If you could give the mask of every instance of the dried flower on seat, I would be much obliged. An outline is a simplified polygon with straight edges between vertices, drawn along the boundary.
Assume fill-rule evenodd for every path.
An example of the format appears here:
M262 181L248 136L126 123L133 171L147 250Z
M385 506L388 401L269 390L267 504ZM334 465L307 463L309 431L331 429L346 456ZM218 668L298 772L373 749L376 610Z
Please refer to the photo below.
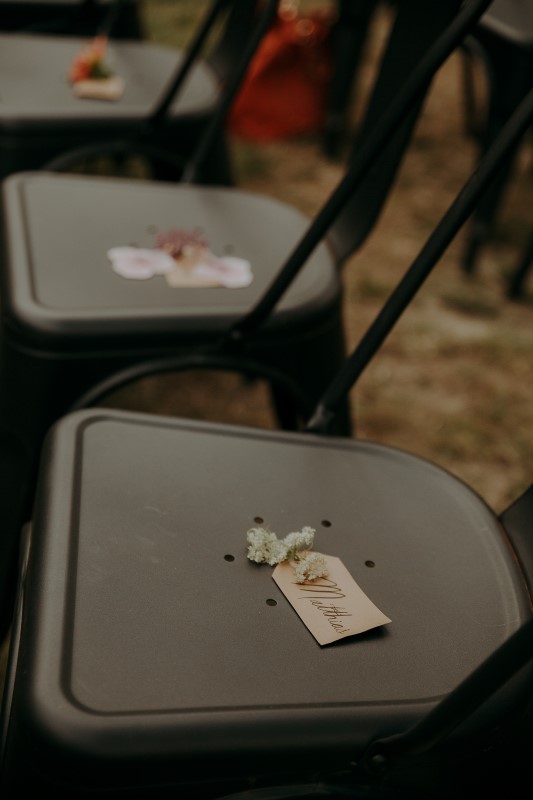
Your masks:
M100 100L119 100L124 92L124 80L112 70L105 60L108 42L107 36L96 36L92 42L85 47L75 56L68 70L68 79L72 86L73 92L77 97Z
M301 531L289 533L283 540L283 541L287 547L289 560L295 558L298 552L312 549L316 530L306 525Z
M122 277L137 280L145 280L157 275L166 274L174 269L175 265L174 260L163 250L154 250L132 247L114 247L109 250L107 254L112 264L113 271Z
M101 36L95 38L92 42L82 49L80 53L75 57L69 69L68 76L70 82L75 83L86 80L106 79L112 76L112 71L105 61L105 57L107 49L107 37Z
M287 560L292 563L298 584L329 575L326 561L321 554L310 552L314 542L315 529L306 526L300 531L289 533L282 541L273 532L266 528L260 527L250 529L247 533L248 551L247 558L256 563L266 563L273 566Z
M321 577L327 577L329 572L325 558L321 554L313 552L309 552L295 561L293 566L297 583L303 583L306 581L312 581Z
M248 550L248 558L257 563L267 563L270 565L276 565L287 558L287 547L277 538L276 534L264 528L252 528L247 532Z

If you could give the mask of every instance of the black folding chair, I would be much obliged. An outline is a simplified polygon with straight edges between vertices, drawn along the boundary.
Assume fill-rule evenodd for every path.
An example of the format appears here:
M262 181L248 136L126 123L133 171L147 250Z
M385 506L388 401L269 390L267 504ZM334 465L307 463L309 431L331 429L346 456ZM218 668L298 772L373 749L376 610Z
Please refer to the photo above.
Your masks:
M533 80L533 7L525 0L495 0L472 34L464 51L465 81L469 129L478 139L481 150L486 150L520 101L528 92ZM498 216L504 207L504 201L516 164L517 154L513 153L499 171L475 211L467 231L462 262L463 269L470 275L476 271L483 248L490 242ZM508 287L508 295L514 299L522 295L531 261L531 243L526 242L523 254L512 273ZM487 85L487 104L478 104L473 85L473 69L476 64L481 65Z
M533 90L482 160L323 397L303 433L271 432L100 409L76 411L55 425L47 440L32 524L25 532L19 596L3 710L3 787L7 798L29 791L53 790L56 796L175 796L256 800L302 797L389 798L468 798L523 788L529 780L533 638L531 613L533 486L499 518L468 486L440 467L395 448L331 436L331 421L346 391L354 384L472 210L502 162L517 144L533 120ZM386 627L321 648L274 585L270 570L246 559L246 530L264 523L280 534L309 525L319 530L317 549L340 558L363 590L391 620ZM326 579L301 589L334 593L320 597L330 614L343 614L343 587Z
M337 17L333 29L333 68L328 95L324 135L324 150L330 157L339 157L349 127L348 114L353 102L354 86L364 59L365 50L375 14L381 4L370 0L336 0Z
M385 52L352 166L312 223L286 204L236 190L41 173L14 175L4 183L4 215L7 245L4 274L2 350L0 354L0 396L3 539L6 555L1 564L9 576L21 525L30 517L37 459L46 430L81 395L113 391L115 371L125 369L129 381L153 372L174 371L211 365L263 378L270 384L281 427L299 428L341 362L345 352L340 265L364 241L385 200L435 70L459 42L476 14L468 8L427 67L417 62L457 12L459 0L439 3L438 13L423 0L407 0L401 5ZM106 254L110 247L132 243L153 247L155 226L164 231L179 225L189 231L201 226L213 252L222 256L230 247L234 255L252 263L253 281L242 289L212 288L169 289L161 275L149 281L129 281L114 274ZM375 131L411 75L418 90L402 104L376 147ZM337 432L351 432L347 404L337 418Z
M221 96L226 96L226 85L233 82L236 74L242 75L242 57L257 27L257 20L268 14L260 0L210 0L196 32L185 51L145 41L117 40L112 35L118 11L126 0L115 0L114 15L106 17L98 32L109 37L106 62L124 82L124 93L116 100L79 98L66 78L70 65L88 41L82 37L17 33L0 34L0 176L4 177L18 171L42 168L48 161L77 148L93 145L100 149L110 139L123 139L166 149L179 158L181 165L190 157L217 107ZM202 179L211 183L231 184L233 179L225 131L221 126L200 166ZM167 178L176 177L167 164Z

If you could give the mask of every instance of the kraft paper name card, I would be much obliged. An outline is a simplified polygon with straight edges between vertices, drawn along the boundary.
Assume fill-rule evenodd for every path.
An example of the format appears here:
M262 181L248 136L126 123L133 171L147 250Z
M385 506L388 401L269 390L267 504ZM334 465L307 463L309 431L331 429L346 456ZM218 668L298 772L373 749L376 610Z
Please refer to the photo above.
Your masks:
M82 98L109 101L116 101L120 99L124 93L125 87L124 80L119 76L116 75L111 77L103 79L87 79L78 81L72 85L73 92L77 97Z
M282 592L320 645L326 645L347 637L352 636L391 622L372 602L354 580L339 558L322 554L327 563L328 575L311 581L297 582L293 562L285 561L276 565L272 577Z

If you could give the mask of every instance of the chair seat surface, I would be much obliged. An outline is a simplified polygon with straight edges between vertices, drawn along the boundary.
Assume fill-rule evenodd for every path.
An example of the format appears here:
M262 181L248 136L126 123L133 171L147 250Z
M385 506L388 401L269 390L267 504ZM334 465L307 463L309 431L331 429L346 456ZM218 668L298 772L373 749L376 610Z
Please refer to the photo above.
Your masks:
M529 48L533 47L533 7L528 0L495 0L481 19L481 25L504 39L515 43L521 47Z
M109 45L106 60L115 72L123 78L125 86L124 95L118 101L96 100L76 97L67 78L68 70L73 59L87 43L86 39L78 37L2 34L0 38L0 134L30 133L34 125L40 129L57 128L58 123L102 126L106 121L115 122L145 119L161 97L181 58L179 51L158 45L135 41L112 41ZM171 114L182 115L202 114L211 109L218 96L218 82L215 75L204 61L196 64L171 109Z
M244 754L294 754L309 748L353 755L370 737L400 729L426 712L529 617L526 592L496 518L479 497L450 474L414 456L376 444L279 433L104 410L73 413L57 425L44 457L49 471L37 499L33 537L39 571L29 575L25 603L29 615L22 649L30 663L32 709L49 746L105 752L108 758L160 751L188 771L188 758L222 756L233 762ZM246 558L245 534L258 516L280 536L308 525L316 528L315 550L338 556L369 598L391 619L390 625L320 648L272 580L272 567L254 564Z
M211 188L175 185L144 181L30 173L14 176L5 182L5 206L8 234L6 313L13 323L30 336L64 339L73 336L170 333L222 330L248 310L267 288L290 251L305 232L310 221L299 212L279 201L231 188ZM140 247L154 248L155 232L175 229L202 230L216 256L233 255L250 261L253 279L250 285L242 288L172 288L161 274L146 280L129 280L114 273L107 253L110 248L133 244ZM313 310L329 309L340 292L338 272L328 246L320 244L280 303L270 322L274 325L306 313L313 322Z

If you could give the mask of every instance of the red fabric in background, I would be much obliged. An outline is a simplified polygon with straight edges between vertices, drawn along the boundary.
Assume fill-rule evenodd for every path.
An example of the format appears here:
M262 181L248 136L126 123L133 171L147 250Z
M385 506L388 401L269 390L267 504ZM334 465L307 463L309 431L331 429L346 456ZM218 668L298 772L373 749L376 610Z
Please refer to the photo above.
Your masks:
M317 12L304 16L285 14L280 12L253 59L242 87L235 101L229 117L229 129L232 134L258 141L266 141L285 138L319 130L323 127L325 116L327 95L332 69L331 34L332 19L329 12Z

